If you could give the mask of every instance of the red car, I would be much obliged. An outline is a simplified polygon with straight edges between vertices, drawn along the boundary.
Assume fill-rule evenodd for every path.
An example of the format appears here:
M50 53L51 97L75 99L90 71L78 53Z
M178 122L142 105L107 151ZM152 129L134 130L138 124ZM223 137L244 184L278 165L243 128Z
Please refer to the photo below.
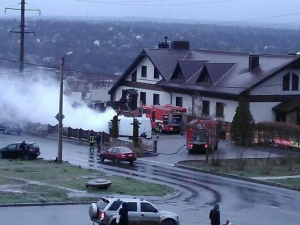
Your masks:
M114 162L118 163L121 161L128 161L131 166L135 160L136 162L137 157L137 154L135 153L130 149L126 147L113 147L101 153L100 152L100 156L101 162L104 162L105 159L111 160Z

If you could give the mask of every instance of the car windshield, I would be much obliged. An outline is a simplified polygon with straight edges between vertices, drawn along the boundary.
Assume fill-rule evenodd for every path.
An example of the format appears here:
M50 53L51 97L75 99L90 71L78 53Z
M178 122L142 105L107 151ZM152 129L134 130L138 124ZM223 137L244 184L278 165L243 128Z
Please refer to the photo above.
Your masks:
M204 131L198 130L194 132L194 142L205 142L205 136Z
M121 154L122 153L132 153L132 152L129 148L123 147L124 148L119 148Z

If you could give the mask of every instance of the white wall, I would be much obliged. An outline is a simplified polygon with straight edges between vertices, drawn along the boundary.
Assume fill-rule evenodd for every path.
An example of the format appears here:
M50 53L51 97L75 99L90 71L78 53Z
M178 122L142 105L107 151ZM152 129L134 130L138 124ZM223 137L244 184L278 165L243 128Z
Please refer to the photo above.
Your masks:
M298 91L293 91L291 90L292 80L292 76L290 76L290 90L288 91L282 91L283 85L283 76L290 72L291 72L292 75L292 72L299 76L299 83L300 81L300 70L294 70L288 69L290 70L285 70L268 80L258 86L252 90L251 89L250 95L284 95L291 94L291 95L295 94L299 94L300 86L298 83L299 89Z
M137 82L152 84L154 84L161 80L162 78L163 77L159 76L159 79L154 79L154 66L151 61L150 61L148 57L146 57L137 65L136 70L137 68ZM142 70L142 66L147 66L147 78L141 77ZM134 71L134 69L129 76L124 80L128 81L132 81L132 76L131 76Z
M235 114L236 108L238 106L238 102L236 101L226 100L213 98L205 97L198 97L197 102L198 105L200 101L201 106L203 100L211 102L210 103L210 116L214 117L216 112L216 104L217 102L224 103L224 116L223 121L230 122L232 122L232 120Z
M275 121L275 114L272 110L272 108L280 103L281 102L251 102L250 105L250 109L253 117L255 121L255 123L266 121Z
M160 105L170 104L171 100L170 94L167 92L158 91L150 90L139 88L134 88L138 93L138 100L137 104L139 107L140 96L140 92L146 92L146 105L153 105L153 94L159 94L160 96ZM116 92L116 99L114 100L118 101L121 98L122 94L122 90L131 89L131 87L124 86L120 86L116 89L115 94Z

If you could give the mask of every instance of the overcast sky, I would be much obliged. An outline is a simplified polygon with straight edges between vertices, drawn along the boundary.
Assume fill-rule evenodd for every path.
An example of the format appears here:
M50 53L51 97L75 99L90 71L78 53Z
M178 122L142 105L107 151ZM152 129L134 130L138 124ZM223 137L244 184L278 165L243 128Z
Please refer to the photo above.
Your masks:
M289 24L296 25L300 25L300 0L25 0L27 9L41 9L41 18L44 16L77 16L89 18L90 17L136 17L159 18L173 19L221 21L221 22L232 21L263 22L268 23L268 22ZM20 8L20 4L21 0L0 0L0 6L3 10L0 16L18 15L18 11L7 10L5 15L4 8L11 7ZM31 12L26 12L26 17L35 17L39 13Z

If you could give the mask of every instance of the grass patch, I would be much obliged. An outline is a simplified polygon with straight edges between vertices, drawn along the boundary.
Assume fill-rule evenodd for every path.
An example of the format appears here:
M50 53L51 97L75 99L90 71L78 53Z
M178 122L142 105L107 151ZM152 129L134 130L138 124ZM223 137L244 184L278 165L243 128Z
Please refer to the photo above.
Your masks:
M284 161L282 157L277 158L263 159L257 159L253 158L249 159L244 158L230 159L222 159L220 166L213 166L211 162L207 163L203 160L199 160L183 161L176 163L179 165L187 166L200 169L217 172L235 175L246 177L266 177L287 176L300 175L300 163L298 159L285 158ZM300 189L300 182L295 179L272 179L272 183L279 183L296 187ZM245 164L243 169L239 166L242 159Z
M76 166L71 165L65 162L58 164L53 161L47 161L40 159L27 161L17 160L12 160L0 159L0 166L1 171L0 178L0 201L2 204L17 203L35 203L58 202L91 201L95 200L92 194L115 194L115 193L129 195L152 196L161 196L175 192L173 188L163 185L140 181L129 177L115 176L109 176L102 172L96 170L86 169ZM113 184L106 190L102 190L85 187L86 182L94 178L98 178L111 180ZM78 195L75 193L81 193Z

